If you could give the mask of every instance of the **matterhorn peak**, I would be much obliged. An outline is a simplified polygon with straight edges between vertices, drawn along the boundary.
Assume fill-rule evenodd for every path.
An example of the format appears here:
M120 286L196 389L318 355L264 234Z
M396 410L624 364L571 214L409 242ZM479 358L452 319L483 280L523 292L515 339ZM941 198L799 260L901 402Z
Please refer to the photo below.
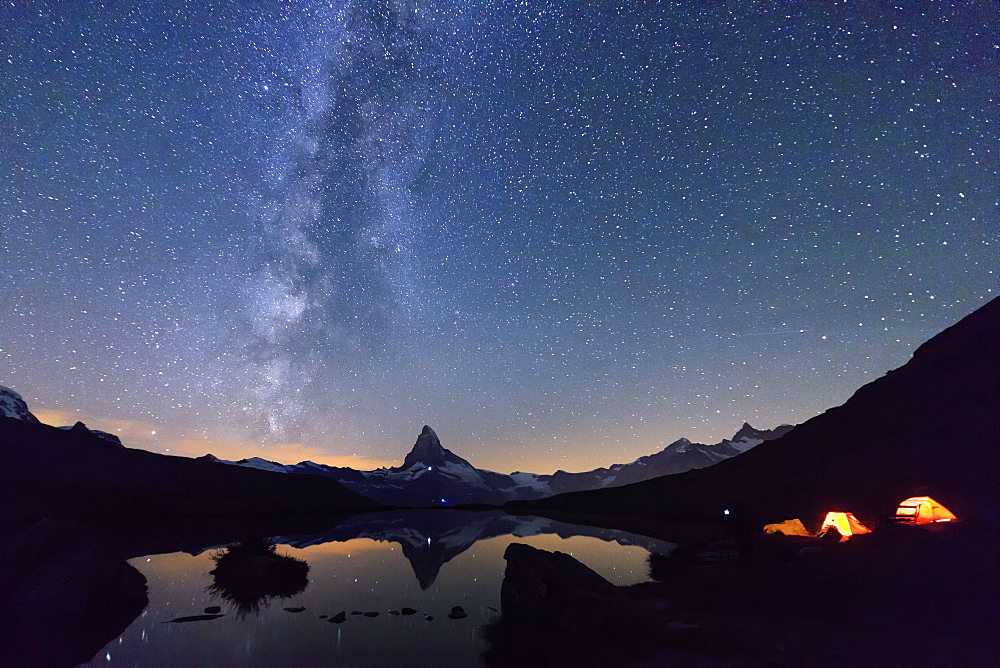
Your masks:
M413 447L407 455L401 468L408 469L417 464L428 466L442 465L446 460L448 452L443 448L437 435L430 426L425 424Z

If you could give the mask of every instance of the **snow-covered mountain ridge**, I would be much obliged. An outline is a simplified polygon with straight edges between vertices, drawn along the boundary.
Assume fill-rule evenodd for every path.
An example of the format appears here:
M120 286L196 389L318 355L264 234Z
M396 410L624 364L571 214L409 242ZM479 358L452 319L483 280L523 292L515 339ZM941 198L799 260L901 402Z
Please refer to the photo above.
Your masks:
M521 472L506 474L476 468L473 464L442 446L432 427L425 426L401 466L362 471L344 467L334 467L307 461L296 464L284 464L256 457L233 461L221 460L209 454L199 459L280 473L314 475L331 478L359 494L386 505L409 507L450 506L460 504L500 504L514 500L531 500L568 492L615 487L675 473L706 467L744 452L765 441L777 438L792 430L791 426L783 425L773 430L758 430L745 423L733 437L713 445L700 444L681 438L654 454L641 457L633 462L577 473L558 471L550 475ZM22 397L12 389L0 385L0 417L38 423ZM89 429L81 422L60 429L86 432L115 446L123 446L117 436L101 431Z
M270 461L257 457L234 461L221 460L209 454L202 459L284 473L320 475L333 478L354 491L387 505L422 507L476 503L497 504L512 500L530 500L567 492L619 486L670 474L708 466L742 453L767 440L778 438L793 428L787 424L772 430L758 430L745 422L734 437L713 445L694 443L682 437L660 452L640 458L634 462L578 473L559 471L551 475L517 472L508 475L476 468L468 461L443 448L437 435L429 426L425 426L401 466L365 471L306 462L290 465Z
M8 387L0 386L0 417L6 417L34 423L41 422L30 411L20 394ZM77 422L71 426L63 426L58 428L66 430L81 430L86 431L95 436L114 445L121 447L122 443L118 437L103 431L90 429L82 422Z
M29 411L26 403L20 395L10 388L4 386L0 386L0 416L38 423L38 419Z

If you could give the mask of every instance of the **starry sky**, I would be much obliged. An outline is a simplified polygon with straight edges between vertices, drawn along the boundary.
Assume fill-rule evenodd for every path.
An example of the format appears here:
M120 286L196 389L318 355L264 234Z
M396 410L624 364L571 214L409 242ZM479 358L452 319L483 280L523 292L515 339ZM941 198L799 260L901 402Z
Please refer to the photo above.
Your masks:
M87 425L120 434L127 445L176 454L317 461L366 469L400 462L424 424L433 425L444 445L481 467L501 471L583 470L652 454L680 436L712 443L732 435L745 420L761 428L801 422L847 399L859 386L904 363L919 344L997 295L1000 233L997 215L997 17L994 3L415 2L154 2L3 3L0 13L0 384L15 388L46 423Z

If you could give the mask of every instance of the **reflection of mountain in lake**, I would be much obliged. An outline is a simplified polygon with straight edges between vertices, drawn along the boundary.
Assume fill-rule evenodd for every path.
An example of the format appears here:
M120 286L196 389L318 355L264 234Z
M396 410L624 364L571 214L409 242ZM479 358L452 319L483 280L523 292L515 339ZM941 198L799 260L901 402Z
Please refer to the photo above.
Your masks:
M275 543L266 539L252 538L224 549L213 555L216 566L211 572L215 581L205 590L235 606L238 617L258 613L261 607L266 607L274 598L289 598L301 593L307 588L309 567L306 561L277 553Z
M622 531L571 524L545 518L512 516L500 511L423 510L416 509L376 513L354 516L322 533L307 535L288 535L274 538L276 541L300 548L327 542L342 542L359 538L400 543L404 555L410 563L422 589L430 588L444 564L465 551L478 541L508 534L523 537L545 534L555 534L565 538L573 536L588 536L625 545L635 545L659 554L667 554L676 546L672 543Z

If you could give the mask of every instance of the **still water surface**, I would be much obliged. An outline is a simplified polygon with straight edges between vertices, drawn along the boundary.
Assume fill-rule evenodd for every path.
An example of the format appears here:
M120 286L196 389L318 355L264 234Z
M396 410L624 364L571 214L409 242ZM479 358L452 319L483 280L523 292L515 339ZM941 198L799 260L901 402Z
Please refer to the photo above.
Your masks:
M501 584L506 563L502 556L510 542L522 542L544 550L568 553L616 585L628 585L647 581L649 551L668 552L672 545L628 533L593 529L533 518L504 518L508 532L496 536L497 514L456 516L464 521L442 526L439 520L432 529L411 514L381 514L365 528L363 524L349 532L370 537L346 538L343 531L317 536L275 537L277 553L307 562L309 569L303 591L287 598L264 598L257 609L240 608L216 589L215 559L223 546L209 547L195 554L179 552L138 557L129 561L148 579L149 606L119 637L108 644L86 666L305 666L334 664L364 666L405 665L478 666L487 647L479 629L499 616ZM201 615L212 606L220 606L222 617L182 623L165 623L178 618ZM454 606L461 606L468 616L460 619L448 618ZM342 611L348 616L342 624L327 621ZM391 614L407 607L418 611L412 615ZM378 612L378 616L352 615L353 611ZM306 608L300 612L286 612L285 608Z

